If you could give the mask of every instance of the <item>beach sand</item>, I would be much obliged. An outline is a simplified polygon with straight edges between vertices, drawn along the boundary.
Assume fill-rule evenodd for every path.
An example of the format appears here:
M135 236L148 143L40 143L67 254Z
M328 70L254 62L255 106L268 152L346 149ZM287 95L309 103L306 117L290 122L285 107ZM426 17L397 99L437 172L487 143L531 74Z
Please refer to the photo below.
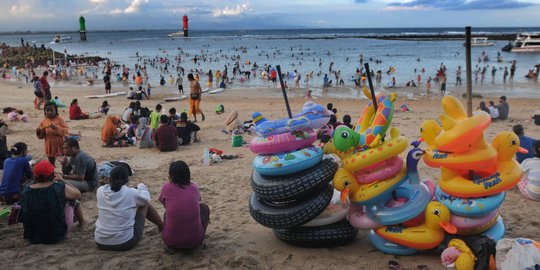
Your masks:
M231 110L239 110L240 120L249 120L252 112L260 111L270 119L286 117L284 101L278 89L245 89L224 92L216 95L203 95L201 106L206 113L207 121L197 123L201 126L200 138L202 142L180 147L176 152L160 153L157 149L119 148L102 148L99 137L104 118L91 120L71 121L68 116L68 108L62 108L59 113L67 121L70 129L82 131L81 148L99 161L124 159L135 170L129 184L143 182L149 186L153 204L162 216L164 208L157 200L162 185L166 182L169 163L180 159L189 163L191 169L192 181L199 185L203 199L211 208L211 223L207 232L206 248L197 250L193 255L170 255L164 252L160 233L154 225L147 222L143 239L134 249L126 252L111 252L98 250L94 242L94 223L97 217L96 196L92 193L82 195L82 207L88 223L84 228L74 228L66 241L55 245L31 245L22 238L23 233L22 224L7 226L7 218L0 218L0 269L254 269L387 269L388 260L397 260L407 269L419 264L426 264L432 269L444 269L440 262L439 254L426 252L411 256L398 256L386 255L376 250L369 242L366 231L360 231L355 241L346 246L328 249L305 249L287 245L273 236L272 230L256 223L249 214L248 199L251 192L250 181L252 159L256 156L244 147L232 148L231 136L220 132L224 128L223 121ZM0 85L0 106L23 109L30 119L27 123L17 122L9 123L8 146L22 140L29 145L29 153L36 159L44 158L42 141L37 139L34 132L44 113L34 109L32 104L33 96L31 85L24 85L19 89L15 83L2 81ZM507 229L507 237L529 237L538 240L540 213L536 210L540 203L524 199L516 189L509 191L501 210ZM410 140L419 139L419 126L424 120L437 118L442 109L439 95L429 97L397 98L396 108L405 103L411 111L404 113L398 112L394 114L393 125ZM510 120L496 121L487 129L486 136L489 143L498 132L511 129L514 124L524 124L526 135L540 139L540 127L526 120L538 107L538 100L511 98L510 102ZM53 96L57 95L68 105L73 98L78 98L79 104L84 111L96 111L104 99L86 99L85 95L101 94L105 91L101 87L57 88L52 84ZM325 106L329 102L334 103L340 118L345 114L350 114L355 120L367 104L367 100L319 97L315 101ZM205 147L212 147L224 150L226 154L243 154L243 158L229 160L204 168L200 160ZM157 86L153 91L152 100L142 101L143 105L153 109L157 103L163 103L166 111L173 106L180 112L187 107L187 100L164 103L161 98L172 94L163 95ZM106 98L111 106L110 114L119 115L130 102L124 97ZM305 101L303 90L291 90L290 102L293 113L298 112ZM439 170L426 167L421 161L419 168L421 178L436 180ZM212 112L218 104L224 104L226 112L220 116ZM473 103L476 107L481 99L474 99ZM253 136L245 135L244 139L249 141ZM126 90L113 87L113 92Z

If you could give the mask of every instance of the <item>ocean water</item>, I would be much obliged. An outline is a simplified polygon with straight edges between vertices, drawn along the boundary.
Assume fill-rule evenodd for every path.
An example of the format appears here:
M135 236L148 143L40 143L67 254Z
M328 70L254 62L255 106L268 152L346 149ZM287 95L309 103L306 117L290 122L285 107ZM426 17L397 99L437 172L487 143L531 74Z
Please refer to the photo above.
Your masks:
M462 78L465 82L465 49L462 40L387 40L362 38L368 36L405 36L425 34L459 34L464 32L464 28L388 28L384 29L307 29L285 30L191 31L189 38L173 38L166 36L174 30L87 32L88 41L80 42L78 33L13 33L0 34L0 41L12 45L19 45L21 36L24 40L39 46L43 44L58 51L66 50L69 54L88 55L98 55L127 66L133 71L135 63L139 63L135 53L146 59L168 58L170 62L169 73L163 73L158 66L154 68L147 66L150 82L154 85L158 85L160 75L167 77L172 74L176 79L177 73L175 68L178 64L184 68L186 73L195 69L210 70L222 70L226 64L231 77L234 62L238 61L242 70L250 70L255 62L261 67L267 64L273 66L280 65L283 73L288 73L298 69L302 76L301 87L305 86L306 73L313 71L314 75L309 87L316 92L320 91L325 72L335 83L335 76L329 72L329 66L333 61L333 70L339 70L346 85L352 91L341 93L347 95L358 95L351 80L360 64L360 54L364 55L364 62L369 62L371 71L381 70L383 75L382 82L376 86L381 90L394 76L398 85L404 86L407 81L416 80L419 74L423 85L430 75L433 79L441 63L446 66L450 92L455 80L455 71L459 65L463 68ZM512 60L517 61L517 69L514 81L516 85L527 82L525 76L536 64L540 64L540 53L531 53L521 54L500 51L507 41L495 41L495 46L472 48L473 69L488 67L484 84L491 84L491 67L496 66L495 84L502 84L503 70L505 66L509 68ZM513 34L528 31L540 31L540 28L473 28L473 35L498 34ZM241 83L237 74L232 87L236 88L253 87L267 87L272 85L257 75ZM531 96L540 97L540 91L528 91L523 87L510 87L507 94L518 96ZM55 34L61 34L72 37L72 43L50 44ZM192 62L192 57L206 55L206 61ZM478 62L481 55L487 55L490 60ZM504 62L497 62L497 55L499 51ZM179 64L174 60L179 55L182 60ZM286 78L290 87L293 83L291 78ZM387 74L391 66L396 72ZM206 75L202 75L201 81L206 83ZM165 87L172 92L177 91L172 87ZM103 75L99 70L97 76L101 79ZM437 86L432 82L434 90Z

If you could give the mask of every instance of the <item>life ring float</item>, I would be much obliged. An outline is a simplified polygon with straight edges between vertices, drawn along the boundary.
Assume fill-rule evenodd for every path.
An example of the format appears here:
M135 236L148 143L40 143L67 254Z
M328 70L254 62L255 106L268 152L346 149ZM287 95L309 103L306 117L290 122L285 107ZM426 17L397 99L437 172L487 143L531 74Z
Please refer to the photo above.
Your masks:
M403 226L386 226L376 229L375 231L379 236L391 242L411 248L422 250L432 249L438 246L444 239L445 235L445 231L453 235L458 230L450 222L451 214L447 207L438 202L433 201L427 204L425 212L425 223L418 226L404 228Z
M334 187L342 192L342 196L348 196L352 203L365 206L374 204L385 198L401 184L407 179L407 170L405 166L397 174L387 179L373 183L361 185L357 183L354 175L349 171L343 168L338 169L338 170L334 176L333 183ZM342 187L346 187L349 191L340 190Z
M388 194L386 199L381 200L375 205L367 207L367 213L371 220L384 225L393 225L405 222L414 218L422 213L431 200L432 196L427 186L422 183L416 184L411 184L407 181L405 181L396 189L392 192L399 198L403 198L405 202L399 206L391 207L387 206L387 202L391 200L392 194Z
M503 238L505 234L505 230L506 230L503 220L504 219L500 216L499 215L494 225L484 232L481 234L495 241L497 241Z
M455 196L465 198L475 198L493 195L509 189L517 185L523 174L521 167L513 157L519 148L519 138L512 132L500 132L494 139L492 144L498 153L498 160L496 164L497 169L495 173L488 175L481 175L481 178L471 180L467 179L465 174L455 172L449 169L441 168L441 177L439 184L442 190L446 193Z
M399 135L399 130L396 128L392 128L390 132L391 138L375 148L369 149L365 151L359 152L356 153L347 158L343 159L343 168L348 170L354 172L361 170L369 166L385 160L389 158L397 155L404 151L408 147L408 142L406 138Z
M395 156L388 159L374 165L374 166L363 169L356 172L354 174L358 183L363 184L368 184L386 179L398 173L402 168L404 163L402 158L398 156Z
M383 238L378 235L374 230L370 230L368 236L373 246L379 250L387 254L396 255L400 256L411 255L419 252L419 250L394 243Z
M311 146L296 151L263 156L261 155L256 156L252 163L255 170L263 175L285 175L295 173L311 167L319 163L323 157L323 153L321 148L315 146Z
M254 153L261 155L266 155L290 151L307 147L313 144L316 140L316 134L314 130L306 130L304 131L300 131L288 132L274 135L270 135L266 137L256 137L252 139L249 145L250 150Z
M445 113L440 116L443 131L434 139L435 148L440 151L458 153L469 151L474 143L483 136L483 131L488 127L491 122L491 118L489 114L483 111L476 112L473 116L468 117L462 103L456 98L452 96L445 96L442 100L442 105Z
M485 231L495 224L498 217L498 210L494 210L487 214L482 216L474 217L467 217L455 215L453 214L450 221L458 230L456 234L461 235L473 235L481 233Z
M330 203L323 212L316 217L312 220L306 223L301 226L307 227L326 226L340 221L344 219L347 215L349 211L350 204L349 200L344 203L340 202L340 192L334 189L334 192Z
M393 93L389 95L381 94L376 97L377 103L377 111L375 111L375 107L372 101L367 106L362 113L353 130L348 128L345 126L337 128L333 136L335 147L341 151L346 151L352 148L360 150L363 150L369 147L376 147L384 137L390 125L393 116L394 108L394 102L397 98L397 94ZM371 100L371 93L363 86L363 93Z
M318 129L328 122L330 115L329 111L320 105L308 100L304 105L302 111L298 114L294 115L293 118L284 118L272 121L268 120L259 112L254 112L252 115L255 125L255 129L259 136L266 136L288 132L310 129Z
M478 148L462 153L452 153L444 152L434 149L427 149L423 159L427 166L438 168L443 167L450 169L466 171L471 170L478 172L487 172L492 173L496 170L495 165L497 158L497 151L490 145L486 144L484 148Z
M354 204L351 204L349 211L348 218L349 221L352 226L359 229L375 229L383 226L383 225L376 222L369 218L366 213L366 206L362 206Z
M449 195L443 192L439 186L435 189L435 196L436 200L448 207L453 214L466 217L477 217L485 215L499 208L506 196L506 192L502 192L491 196L475 198L461 198Z

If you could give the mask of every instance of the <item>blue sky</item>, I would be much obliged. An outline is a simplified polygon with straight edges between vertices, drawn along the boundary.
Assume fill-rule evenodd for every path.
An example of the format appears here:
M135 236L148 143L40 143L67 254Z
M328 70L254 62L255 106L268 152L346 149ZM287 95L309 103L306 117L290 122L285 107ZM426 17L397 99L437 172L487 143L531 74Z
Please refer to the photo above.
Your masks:
M251 0L247 1L199 0L0 0L3 8L0 18L0 31L19 31L78 30L78 18L81 14L86 18L88 30L161 29L177 29L181 27L181 18L185 13L190 17L190 29L250 29L273 28L362 28L385 27L459 27L470 25L474 27L521 26L540 26L540 0L342 0Z

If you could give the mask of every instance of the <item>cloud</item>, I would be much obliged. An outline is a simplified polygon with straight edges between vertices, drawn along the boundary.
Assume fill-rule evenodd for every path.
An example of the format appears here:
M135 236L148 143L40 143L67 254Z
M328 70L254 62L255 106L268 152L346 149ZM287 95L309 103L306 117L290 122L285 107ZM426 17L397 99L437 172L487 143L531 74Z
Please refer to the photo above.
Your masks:
M93 4L97 4L102 5L108 3L108 0L89 0L89 2Z
M389 3L385 9L392 10L417 10L433 8L435 9L450 10L466 10L507 9L522 8L537 5L533 3L516 0L414 0L412 1L406 1Z
M138 13L142 4L147 3L150 1L148 0L133 0L129 6L123 11L128 14L133 13Z
M16 4L11 6L10 11L11 14L18 15L27 14L31 12L32 6L28 4L22 3L20 4Z
M213 16L215 17L228 16L237 16L251 12L253 10L249 7L249 3L245 3L245 4L238 5L234 8L229 8L227 5L225 8L221 9L218 8L213 10Z

